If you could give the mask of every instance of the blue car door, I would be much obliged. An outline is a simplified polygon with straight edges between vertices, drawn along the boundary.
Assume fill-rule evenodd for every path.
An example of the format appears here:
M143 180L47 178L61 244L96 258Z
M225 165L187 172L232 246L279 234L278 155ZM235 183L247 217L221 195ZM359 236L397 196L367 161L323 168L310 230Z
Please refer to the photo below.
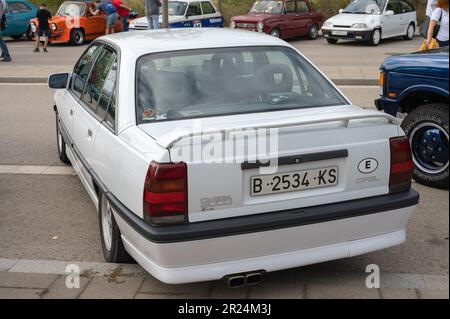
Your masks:
M202 28L203 27L223 27L224 25L224 21L220 13L217 12L217 10L210 1L202 1L201 4L203 15L201 21Z
M7 4L7 15L6 15L8 26L6 30L5 34L12 36L19 36L25 34L27 30L29 24L29 20L34 17L33 14L34 10L31 6L24 2L20 1L8 1Z
M202 27L202 13L200 1L198 2L192 2L190 3L186 13L186 19L187 21L183 24L187 27Z

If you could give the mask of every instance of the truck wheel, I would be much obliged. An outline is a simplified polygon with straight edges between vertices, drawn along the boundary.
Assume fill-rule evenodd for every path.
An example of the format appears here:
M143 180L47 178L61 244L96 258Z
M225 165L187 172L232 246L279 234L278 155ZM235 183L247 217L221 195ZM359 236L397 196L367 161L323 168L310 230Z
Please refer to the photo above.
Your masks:
M101 240L101 244L104 257L107 262L114 263L131 263L133 260L131 256L127 253L123 244L120 231L113 214L113 209L104 193L100 191L99 202L99 220Z
M330 38L328 38L326 39L329 44L337 44L338 40L339 39Z
M59 117L57 113L56 114L56 124L57 146L59 159L64 163L70 165L71 163L67 155L66 150L66 143L63 136L61 132L61 125L59 121Z
M308 34L308 39L313 40L317 39L318 38L319 30L318 26L315 23L311 28Z
M380 44L381 40L381 30L379 29L374 29L376 30L372 31L369 41L369 45L372 46L378 46Z
M432 187L448 189L449 185L449 116L448 105L442 104L428 104L415 109L411 111L403 122L402 127L410 140L414 162L413 178L420 183Z
M85 38L84 31L81 29L74 29L71 31L70 38L70 44L77 46L82 45L84 42Z

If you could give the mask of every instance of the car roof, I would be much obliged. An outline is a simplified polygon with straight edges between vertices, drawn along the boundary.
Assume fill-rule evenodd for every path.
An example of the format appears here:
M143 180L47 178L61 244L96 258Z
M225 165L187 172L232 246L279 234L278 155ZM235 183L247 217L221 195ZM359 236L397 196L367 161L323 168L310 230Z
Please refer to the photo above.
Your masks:
M280 46L291 47L288 43L275 37L250 31L225 29L221 28L181 28L177 29L163 29L150 31L146 30L115 34L101 37L97 40L107 42L119 48L122 56L136 59L143 55L154 53L199 49L251 46Z

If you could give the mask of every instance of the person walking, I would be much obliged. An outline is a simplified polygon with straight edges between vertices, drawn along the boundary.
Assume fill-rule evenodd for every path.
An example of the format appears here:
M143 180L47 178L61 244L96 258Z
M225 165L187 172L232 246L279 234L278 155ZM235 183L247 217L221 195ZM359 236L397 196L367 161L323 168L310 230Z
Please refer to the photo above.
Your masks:
M44 52L48 52L47 49L48 44L50 35L50 30L49 21L52 17L51 13L46 9L46 5L45 4L41 4L39 9L37 12L36 17L38 21L39 26L38 27L34 51L32 51L36 53L41 51L39 49L41 37L45 38L44 39L43 50Z
M0 62L11 62L12 60L9 51L5 42L2 35L2 31L7 28L6 27L6 1L4 0L0 0L0 48L2 52Z
M96 0L95 3L95 10L93 10L91 6L89 9L91 14L94 15L98 15L102 12L104 12L106 16L106 27L105 34L113 34L115 31L115 27L117 20L117 11L116 7L112 4L110 0L100 1L101 0Z
M436 39L440 47L449 46L449 0L437 0L437 8L433 12L430 23L428 31L428 35L426 43L429 48L434 38Z
M148 29L151 30L159 29L159 16L161 4L160 0L144 0L145 6L145 11L148 22Z
M130 10L131 11L133 10L124 4L122 0L112 0L112 2L116 9L120 20L121 20L122 30L122 32L128 32L129 30L129 24L128 22Z

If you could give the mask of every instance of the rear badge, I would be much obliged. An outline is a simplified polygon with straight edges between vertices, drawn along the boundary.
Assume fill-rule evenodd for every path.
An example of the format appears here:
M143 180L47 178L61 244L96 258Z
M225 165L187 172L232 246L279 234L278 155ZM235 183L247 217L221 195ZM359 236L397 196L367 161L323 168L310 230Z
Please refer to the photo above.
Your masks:
M233 201L231 196L215 196L217 197L206 198L202 198L200 202L201 207L202 211L215 210L215 209L220 207L232 205Z
M358 170L362 173L364 174L368 174L372 173L376 171L379 165L378 161L376 159L370 158L368 158L361 161L358 166Z

